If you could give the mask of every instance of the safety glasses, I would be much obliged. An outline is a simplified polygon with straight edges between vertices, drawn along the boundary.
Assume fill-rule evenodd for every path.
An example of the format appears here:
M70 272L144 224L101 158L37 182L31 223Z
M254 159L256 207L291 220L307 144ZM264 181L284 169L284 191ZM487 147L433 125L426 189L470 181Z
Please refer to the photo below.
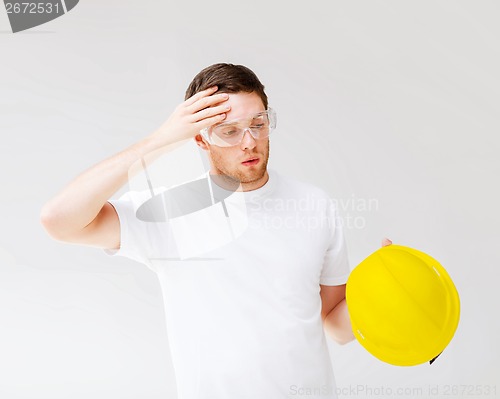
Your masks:
M267 138L276 127L277 120L276 113L270 106L267 110L256 114L250 117L235 119L211 126L201 130L200 134L206 139L209 144L221 147L229 147L237 145L241 142L247 130L255 140Z

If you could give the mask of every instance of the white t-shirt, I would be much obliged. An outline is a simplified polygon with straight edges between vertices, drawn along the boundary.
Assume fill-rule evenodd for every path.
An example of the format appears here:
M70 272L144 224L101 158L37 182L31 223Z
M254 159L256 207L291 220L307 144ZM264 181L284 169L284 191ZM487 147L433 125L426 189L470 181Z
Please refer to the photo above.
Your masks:
M194 218L187 221L144 222L136 218L136 209L152 196L147 192L127 192L119 200L109 200L118 213L121 226L121 247L117 250L103 250L109 255L124 256L145 264L157 274L162 289L168 336L176 378L179 399L227 399L336 398L336 386L321 317L320 285L345 285L350 271L341 221L334 203L322 189L284 176L271 169L267 183L257 190L235 193L225 199L226 213L221 202L187 216ZM212 233L201 224L218 224L233 232ZM212 242L200 252L190 257L190 248L195 252L201 241ZM211 236L225 234L225 238L218 241ZM213 223L206 221L214 217L219 218ZM190 247L189 229L193 234Z

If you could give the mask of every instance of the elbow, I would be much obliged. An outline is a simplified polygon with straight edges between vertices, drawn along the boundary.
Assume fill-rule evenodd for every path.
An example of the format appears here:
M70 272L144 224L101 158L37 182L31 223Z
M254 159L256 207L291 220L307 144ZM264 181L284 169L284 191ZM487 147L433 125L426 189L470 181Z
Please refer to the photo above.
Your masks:
M54 223L53 219L51 219L50 215L47 214L42 211L40 215L40 223L45 231L50 237L54 239L58 239L57 236L57 229L54 228Z
M340 336L334 337L333 338L336 343L340 345L345 345L355 340L355 338L353 334L345 334L344 336Z
M346 326L343 326L343 328L339 328L337 325L337 327L331 328L331 327L326 330L331 339L336 343L343 346L355 340L355 337L351 329Z
M323 323L325 330L330 337L335 342L340 345L345 345L350 342L356 339L355 338L347 309L344 301L330 312L330 313L323 317Z
M64 240L60 224L57 219L55 212L46 205L40 211L39 219L40 223L48 235L52 238L59 241L63 241Z
M345 299L340 302L327 314L322 314L323 323L326 331L333 341L341 345L345 345L355 339L351 322Z
M53 224L53 219L52 212L48 209L46 205L44 206L43 206L40 212L39 217L40 224L44 227L45 231L50 234L51 228Z

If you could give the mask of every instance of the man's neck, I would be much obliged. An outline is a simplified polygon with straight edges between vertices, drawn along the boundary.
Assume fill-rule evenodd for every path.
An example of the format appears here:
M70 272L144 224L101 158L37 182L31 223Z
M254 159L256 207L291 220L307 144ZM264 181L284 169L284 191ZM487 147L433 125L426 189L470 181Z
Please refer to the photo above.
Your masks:
M252 191L260 188L265 185L268 181L269 179L269 175L267 169L266 171L262 178L259 179L255 181L247 183L241 183L242 191Z
M245 183L224 174L214 172L212 169L209 173L212 177L212 180L221 187L227 190L231 191L235 190L241 192L252 191L260 188L266 184L269 179L269 175L267 169L264 175L260 179L253 181Z

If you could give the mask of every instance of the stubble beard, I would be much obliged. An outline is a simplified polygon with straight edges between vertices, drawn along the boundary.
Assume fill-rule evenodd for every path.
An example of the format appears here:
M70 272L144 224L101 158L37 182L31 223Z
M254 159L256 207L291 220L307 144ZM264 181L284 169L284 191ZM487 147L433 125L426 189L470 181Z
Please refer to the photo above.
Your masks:
M266 152L263 156L259 154L260 162L257 168L249 168L246 171L242 168L247 168L240 165L233 167L230 166L230 162L225 161L223 156L217 153L213 152L210 153L213 165L217 173L228 176L244 184L247 183L251 183L260 179L264 176L267 170L267 166L269 157L269 141L267 141Z

